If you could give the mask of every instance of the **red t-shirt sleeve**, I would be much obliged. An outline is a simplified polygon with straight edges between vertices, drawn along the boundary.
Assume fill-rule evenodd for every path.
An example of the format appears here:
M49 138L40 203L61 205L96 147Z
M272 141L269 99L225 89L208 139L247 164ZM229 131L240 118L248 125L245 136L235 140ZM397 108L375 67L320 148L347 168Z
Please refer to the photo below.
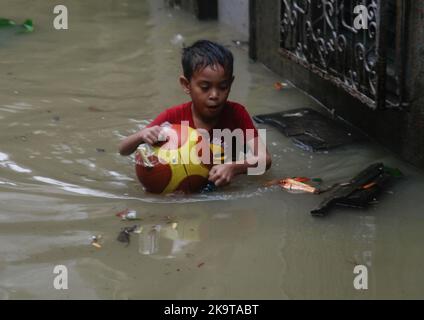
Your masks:
M166 110L162 112L149 124L146 126L148 127L157 126L155 125L159 126L165 122L171 122L170 112L167 110Z
M240 105L238 105L236 109L237 111L238 127L241 128L244 132L247 142L250 138L254 138L258 136L258 132L252 120L250 115L244 106ZM247 134L248 130L253 130L253 136L250 132L250 136Z
M179 105L177 105L167 109L158 115L147 127L151 127L157 125L159 126L165 122L168 122L172 124L179 124L183 121L188 121L192 126L191 113L191 107L190 109L191 102L190 102Z

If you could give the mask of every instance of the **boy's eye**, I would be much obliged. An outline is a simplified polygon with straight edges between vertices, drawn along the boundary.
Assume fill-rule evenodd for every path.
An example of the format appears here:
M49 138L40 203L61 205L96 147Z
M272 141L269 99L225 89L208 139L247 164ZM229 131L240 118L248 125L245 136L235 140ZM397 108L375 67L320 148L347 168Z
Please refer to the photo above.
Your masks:
M219 84L219 88L223 90L227 90L229 88L229 84L226 80L225 82L223 82Z

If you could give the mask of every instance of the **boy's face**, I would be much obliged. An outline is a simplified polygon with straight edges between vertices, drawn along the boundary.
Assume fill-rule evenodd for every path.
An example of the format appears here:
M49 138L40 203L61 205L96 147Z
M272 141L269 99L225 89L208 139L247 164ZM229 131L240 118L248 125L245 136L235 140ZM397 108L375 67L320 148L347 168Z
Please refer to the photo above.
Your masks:
M193 73L190 82L183 75L179 78L185 92L191 96L196 114L206 121L216 120L225 106L225 104L229 95L234 77L226 74L224 68L220 65L216 65L212 67L208 66Z

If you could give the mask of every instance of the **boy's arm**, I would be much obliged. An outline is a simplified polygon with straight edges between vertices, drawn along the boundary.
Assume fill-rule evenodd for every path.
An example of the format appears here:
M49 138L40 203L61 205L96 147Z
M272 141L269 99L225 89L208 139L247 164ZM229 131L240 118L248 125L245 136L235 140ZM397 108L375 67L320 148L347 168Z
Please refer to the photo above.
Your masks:
M148 143L152 145L158 142L159 140L158 138L162 127L160 127L161 124L169 120L169 114L167 110L165 110L156 117L149 125L138 132L128 137L121 142L119 146L119 153L124 156L132 154L137 148L140 144L144 143Z
M248 148L255 151L251 154L247 158L243 163L237 163L235 162L231 163L234 167L235 173L236 175L240 174L244 174L248 173L248 168L258 168L259 174L263 173L271 167L272 161L271 155L266 147L258 136L247 142Z
M247 174L249 168L256 168L259 174L263 173L271 167L272 161L271 156L268 151L266 147L258 136L256 137L247 142L248 147L252 150L254 150L252 155L251 153L247 159L240 163L240 161L222 164L214 166L210 171L209 176L209 180L215 183L216 186L222 186L230 183L234 176L241 174Z
M157 126L147 127L132 135L128 137L121 142L119 146L119 153L124 156L132 154L137 148L140 144L144 143L148 143L152 145L158 142L158 138L161 131L163 127Z

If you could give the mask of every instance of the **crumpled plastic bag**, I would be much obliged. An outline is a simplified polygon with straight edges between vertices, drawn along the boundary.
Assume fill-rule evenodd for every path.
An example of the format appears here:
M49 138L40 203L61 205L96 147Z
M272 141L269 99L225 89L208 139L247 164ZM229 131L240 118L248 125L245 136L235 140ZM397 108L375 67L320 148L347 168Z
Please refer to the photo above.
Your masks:
M141 161L141 163L137 163L138 164L143 166L152 168L156 166L158 164L158 160L155 156L155 150L153 146L147 143L143 143L138 147L137 151L139 152L140 156L139 162ZM163 129L161 133L158 138L159 141L166 141L166 139L167 133L166 135L167 130L170 130L171 126L170 122L165 122L160 125Z

